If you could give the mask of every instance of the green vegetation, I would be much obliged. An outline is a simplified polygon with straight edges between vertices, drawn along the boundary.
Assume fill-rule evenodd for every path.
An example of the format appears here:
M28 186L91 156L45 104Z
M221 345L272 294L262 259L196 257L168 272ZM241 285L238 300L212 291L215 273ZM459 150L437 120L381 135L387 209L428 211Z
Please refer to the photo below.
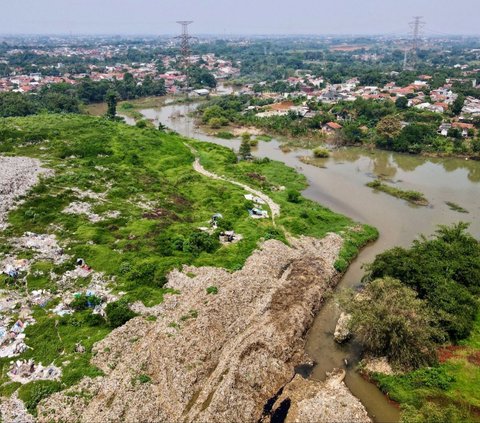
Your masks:
M443 418L450 418L454 421L478 421L475 411L480 407L480 394L477 387L480 382L480 320L479 305L480 283L480 243L466 232L468 225L461 223L450 227L440 227L431 239L424 238L414 242L410 249L395 248L377 256L374 262L369 266L364 291L358 296L344 302L346 307L353 315L352 328L368 351L374 355L388 357L391 362L407 372L393 375L375 374L371 375L382 390L392 399L399 402L404 410L403 421L439 421Z
M125 73L123 80L108 81L104 80L96 82L87 77L83 78L77 86L65 83L52 84L41 88L37 94L23 94L11 92L0 92L0 117L27 116L41 112L62 113L78 113L81 109L83 104L99 103L105 101L110 104L107 114L110 118L115 117L116 99L127 100L147 96L162 96L166 94L164 80L156 80L147 75L140 86L131 73ZM115 108L113 102L115 98Z
M328 149L322 147L318 147L313 150L313 154L315 158L328 158L330 155L330 153Z
M112 330L135 316L128 306L138 300L149 306L160 303L165 295L175 294L164 287L168 272L184 265L222 267L232 271L240 269L261 240L276 239L286 242L286 234L322 237L329 232L337 232L346 239L337 268L343 271L362 246L378 235L372 227L354 225L352 221L300 196L306 185L305 178L283 164L266 159L238 161L234 152L225 148L192 140L187 141L199 153L202 164L209 170L247 184L266 193L281 205L282 210L275 227L269 219L257 220L249 218L248 210L253 205L244 198L245 191L234 185L202 176L193 169L194 156L182 137L147 127L138 129L110 119L76 115L45 115L4 119L0 124L0 151L4 154L37 157L56 172L53 176L42 180L9 216L10 226L0 235L1 254L10 251L8 239L29 231L41 234L54 234L71 258L59 266L45 260L33 263L35 273L27 276L29 290L47 288L54 292L60 290L49 276L51 272L58 275L74 268L75 257L82 257L93 269L116 281L111 285L114 292L126 292L121 299L106 306L106 319L92 313L92 308L101 301L95 296L78 295L73 301L74 313L61 318L49 312L56 302L34 309L35 324L26 328L26 344L31 347L19 357L62 367L62 377L59 382L29 383L20 388L32 413L40 400L53 392L73 385L84 376L96 377L102 373L90 364L93 345ZM77 190L93 192L102 199L96 200L84 199L103 220L92 222L84 215L67 214L62 212L72 201L79 201ZM217 235L197 230L208 223L214 213L220 213L219 230L234 230L244 237L240 242L226 246L219 244ZM0 359L2 393L12 394L19 386L10 382L6 375L11 359ZM197 312L192 309L181 321L197 318ZM207 294L215 295L218 287L208 287ZM77 280L79 290L87 284L87 280ZM78 343L86 349L84 353L76 351ZM171 322L180 331L180 323ZM12 285L9 289L21 289ZM0 282L5 287L3 277Z
M224 139L233 139L236 137L233 134L233 133L226 131L220 131L215 134L216 137Z
M296 148L314 148L323 145L326 138L333 143L343 145L367 145L389 150L414 154L455 155L477 156L480 149L480 141L474 137L475 131L471 130L468 139L464 139L458 129L454 129L446 137L438 134L439 125L445 120L449 121L453 117L414 108L405 108L405 97L378 100L358 98L353 102L340 101L335 104L325 104L299 95L290 99L294 105L307 104L313 115L304 118L292 110L285 115L277 115L266 117L257 116L258 112L268 110L273 100L247 95L231 95L214 98L202 104L198 109L198 115L203 123L213 128L231 125L244 126L255 126L267 132L284 137L281 144ZM327 122L334 121L341 119L342 128L328 135L321 130Z
M434 339L438 334L434 327L434 317L426 305L425 301L418 299L415 291L397 280L387 277L383 279L377 279L367 284L359 297L352 291L342 302L343 307L352 315L351 328L356 337L364 347L367 353L377 356L386 356L391 364L403 370L434 364L436 357L434 347Z
M413 204L422 206L426 206L429 204L427 200L422 193L415 191L408 190L404 190L388 185L377 179L377 180L370 182L365 185L376 190L384 192L392 196L403 199Z
M115 328L121 326L131 319L136 315L129 307L127 302L122 300L117 301L109 303L106 307L106 314L108 323L110 327Z
M468 210L467 210L455 203L448 201L446 202L445 202L450 209L457 212L462 213L468 214L469 213Z

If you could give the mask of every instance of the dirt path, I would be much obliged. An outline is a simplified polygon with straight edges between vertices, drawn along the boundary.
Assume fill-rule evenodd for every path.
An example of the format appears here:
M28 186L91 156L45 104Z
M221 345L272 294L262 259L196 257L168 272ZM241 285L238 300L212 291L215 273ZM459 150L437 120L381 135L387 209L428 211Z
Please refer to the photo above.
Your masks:
M213 173L206 170L201 164L198 157L194 160L193 166L194 170L203 175L213 179L220 180L236 185L244 189L251 194L260 198L268 205L271 211L272 218L272 222L275 223L275 217L280 216L280 206L276 203L268 196L260 191L254 189L245 184L229 179L225 178Z

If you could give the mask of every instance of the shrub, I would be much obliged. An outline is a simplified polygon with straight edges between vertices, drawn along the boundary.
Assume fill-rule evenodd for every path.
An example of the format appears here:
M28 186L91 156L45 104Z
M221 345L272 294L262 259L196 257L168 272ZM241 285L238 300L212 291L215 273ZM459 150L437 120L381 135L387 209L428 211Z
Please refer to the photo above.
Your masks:
M328 158L330 155L328 149L320 147L317 148L313 150L314 157L319 158Z
M210 286L206 288L206 289L207 294L214 294L214 295L218 293L218 288L215 286Z
M220 131L215 134L216 137L224 139L232 139L236 137L233 134L233 133L226 131Z
M131 319L137 315L129 307L128 303L124 300L119 300L114 302L109 303L106 307L106 314L108 323L110 327L115 328L121 326Z
M194 255L198 255L202 252L206 252L211 253L218 249L220 245L219 241L216 237L212 236L205 232L199 231L193 233L184 241L183 246L183 251Z
M85 310L89 308L93 308L97 305L101 304L102 300L98 297L94 295L87 296L86 294L79 294L81 295L77 295L74 299L70 304L70 305L74 310L79 311Z
M301 193L296 190L288 190L287 193L287 201L293 203L300 203L301 201Z
M468 225L463 223L447 227L442 225L437 231L435 237L414 242L413 246L409 249L397 247L378 255L373 263L368 268L370 279L381 278L388 276L399 280L416 291L420 299L425 299L432 312L437 316L441 327L452 340L460 340L468 336L473 328L478 309L478 303L475 297L480 293L480 245L478 241L466 232Z
M391 363L402 369L416 368L434 363L436 359L434 339L437 335L435 328L435 321L425 302L417 298L416 292L407 287L397 280L389 278L375 280L366 284L362 292L357 295L351 292L348 298L342 298L343 305L348 312L352 314L351 328L354 334L360 341L367 352L377 356L386 356Z
M138 121L137 121L135 125L138 128L146 128L148 125L148 121L147 121L143 119Z

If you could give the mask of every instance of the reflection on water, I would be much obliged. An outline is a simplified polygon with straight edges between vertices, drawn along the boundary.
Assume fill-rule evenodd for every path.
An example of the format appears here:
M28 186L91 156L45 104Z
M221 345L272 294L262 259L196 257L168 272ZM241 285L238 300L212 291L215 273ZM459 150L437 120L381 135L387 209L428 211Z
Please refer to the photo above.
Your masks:
M280 144L275 140L268 142L260 142L255 150L255 155L281 161L304 174L310 186L303 192L305 196L358 221L375 226L380 232L379 240L363 250L357 259L351 265L339 285L340 289L358 285L363 275L362 265L372 261L378 253L397 245L407 246L421 234L430 235L441 224L451 224L461 220L471 223L470 230L473 235L480 239L480 162L458 159L428 158L375 150L370 151L358 148L342 148L332 153L330 158L316 160L319 167L302 163L299 157L312 155L310 151L300 150L284 153L280 149ZM323 380L326 372L336 367L347 368L346 382L351 391L363 402L370 414L378 422L398 421L399 413L386 399L375 386L362 379L354 369L358 352L354 345L340 346L335 343L332 336L339 313L334 301L329 301L322 309L308 335L306 350L316 364L311 374L312 378ZM188 117L188 113L195 109L195 105L176 105L166 106L159 110L149 109L141 111L147 118L164 124L183 135L237 149L240 140L225 140L206 135L195 126L192 118ZM379 176L393 182L400 188L421 191L429 201L432 207L416 207L404 201L366 187L366 183ZM453 202L468 210L470 214L460 214L447 207L446 201Z

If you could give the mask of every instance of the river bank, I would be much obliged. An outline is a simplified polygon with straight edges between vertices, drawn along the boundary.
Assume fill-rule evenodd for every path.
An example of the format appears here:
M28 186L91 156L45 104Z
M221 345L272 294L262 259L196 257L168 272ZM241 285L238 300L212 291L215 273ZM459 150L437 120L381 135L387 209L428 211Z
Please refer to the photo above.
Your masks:
M348 147L335 150L328 159L319 159L317 166L306 165L298 158L312 153L301 149L288 152L282 152L281 143L274 139L268 142L260 141L257 147L251 148L255 156L278 160L294 168L307 177L309 185L303 194L307 197L356 220L374 225L380 230L380 238L376 243L363 249L360 255L350 266L339 285L339 289L358 285L363 275L362 265L372 261L377 254L397 245L407 246L421 234L431 235L439 224L449 224L462 220L471 223L470 232L475 236L480 236L480 202L477 194L480 180L480 166L476 161L447 158L435 158ZM360 353L355 345L341 346L335 343L332 337L340 311L333 301L329 301L319 312L307 338L306 351L316 363L310 376L316 380L324 380L326 373L334 368L347 368L345 382L349 388L364 404L372 417L379 421L398 421L398 410L389 403L375 386L368 383L354 369ZM197 127L193 119L186 117L171 119L174 114L189 115L195 106L188 107L174 106L156 110L142 110L143 115L155 122L161 122L179 133L232 148L237 149L240 143L237 139L227 140L210 136ZM365 185L379 177L407 189L423 192L430 201L430 207L419 207L382 193L376 193ZM446 202L453 202L468 210L470 214L462 214L450 209Z

